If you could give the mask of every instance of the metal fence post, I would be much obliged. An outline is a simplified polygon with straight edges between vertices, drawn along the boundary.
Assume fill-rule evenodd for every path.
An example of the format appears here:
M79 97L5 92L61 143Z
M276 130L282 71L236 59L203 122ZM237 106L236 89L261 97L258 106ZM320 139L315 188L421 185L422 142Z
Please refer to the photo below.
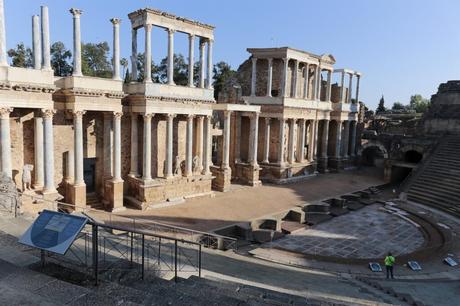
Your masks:
M161 236L159 239L158 254L158 265L160 265L161 259Z
M176 283L178 279L177 278L177 268L178 260L177 256L178 250L178 243L176 239L175 242L175 254L174 258L175 262L174 263L175 276L174 278Z
M144 254L145 256L145 237L143 233L142 235L142 268L141 279L144 280L144 270L145 258Z
M97 287L98 283L98 226L95 224L93 224L92 227L92 235L93 261L93 268L94 272L95 284Z
M130 249L130 259L131 265L132 267L133 259L133 237L134 233L132 231L131 234Z
M201 275L202 259L202 246L203 245L199 244L199 268L198 266L199 272L199 276L201 279Z

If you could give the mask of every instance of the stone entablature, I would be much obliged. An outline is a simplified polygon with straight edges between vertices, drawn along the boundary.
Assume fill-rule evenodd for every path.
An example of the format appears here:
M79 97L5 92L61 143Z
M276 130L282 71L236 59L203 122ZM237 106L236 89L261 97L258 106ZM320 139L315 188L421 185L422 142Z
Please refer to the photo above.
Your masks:
M162 98L178 100L191 101L199 101L205 103L215 103L214 96L213 97L214 92L213 89L202 88L183 86L170 85L166 84L150 83L133 83L124 85L124 90L126 94L135 95L143 95L150 99L153 98Z
M303 50L299 50L287 47L283 47L279 48L248 48L247 50L253 57L262 59L277 58L287 58L311 64L319 64L321 63L324 68L333 69L332 66L336 63L335 58L331 55L316 55Z

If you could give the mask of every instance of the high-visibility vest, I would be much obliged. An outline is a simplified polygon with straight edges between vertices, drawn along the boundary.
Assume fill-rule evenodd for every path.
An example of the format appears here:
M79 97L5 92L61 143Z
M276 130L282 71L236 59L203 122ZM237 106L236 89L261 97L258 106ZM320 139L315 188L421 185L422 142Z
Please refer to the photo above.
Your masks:
M387 256L384 261L386 266L393 266L394 262L395 262L395 258L392 256Z

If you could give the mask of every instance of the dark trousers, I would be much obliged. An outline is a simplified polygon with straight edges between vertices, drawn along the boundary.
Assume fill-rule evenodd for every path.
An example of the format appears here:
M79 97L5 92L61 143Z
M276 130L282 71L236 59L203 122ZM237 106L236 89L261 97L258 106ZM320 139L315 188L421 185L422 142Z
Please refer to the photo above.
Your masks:
M391 275L392 280L394 278L393 273L393 266L386 266L386 278L389 279Z

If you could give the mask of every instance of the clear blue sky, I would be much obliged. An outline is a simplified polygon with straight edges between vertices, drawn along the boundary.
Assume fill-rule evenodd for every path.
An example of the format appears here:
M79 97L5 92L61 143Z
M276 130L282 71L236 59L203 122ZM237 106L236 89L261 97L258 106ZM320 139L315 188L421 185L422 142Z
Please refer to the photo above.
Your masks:
M49 5L52 41L62 40L70 49L72 40L72 19L68 9L74 7L82 9L82 38L84 42L112 41L112 30L109 18L122 17L122 56L128 57L130 52L130 29L127 13L145 7L157 8L174 14L216 25L214 61L228 61L235 69L248 57L246 47L259 47L289 46L319 54L330 53L336 57L336 68L346 67L361 71L364 75L361 84L361 99L372 108L376 107L380 97L383 93L388 107L395 101L407 103L411 94L419 93L428 98L436 92L439 83L452 79L460 79L460 0L336 0L320 1L298 0L228 0L224 1L210 0L103 0L53 0L33 1L4 0L6 12L7 42L9 48L22 41L29 45L31 40L31 15L39 13L39 5ZM166 55L167 37L165 31L153 30L153 44L154 62ZM186 35L177 35L176 52L187 54ZM139 51L143 50L143 40L139 39Z

